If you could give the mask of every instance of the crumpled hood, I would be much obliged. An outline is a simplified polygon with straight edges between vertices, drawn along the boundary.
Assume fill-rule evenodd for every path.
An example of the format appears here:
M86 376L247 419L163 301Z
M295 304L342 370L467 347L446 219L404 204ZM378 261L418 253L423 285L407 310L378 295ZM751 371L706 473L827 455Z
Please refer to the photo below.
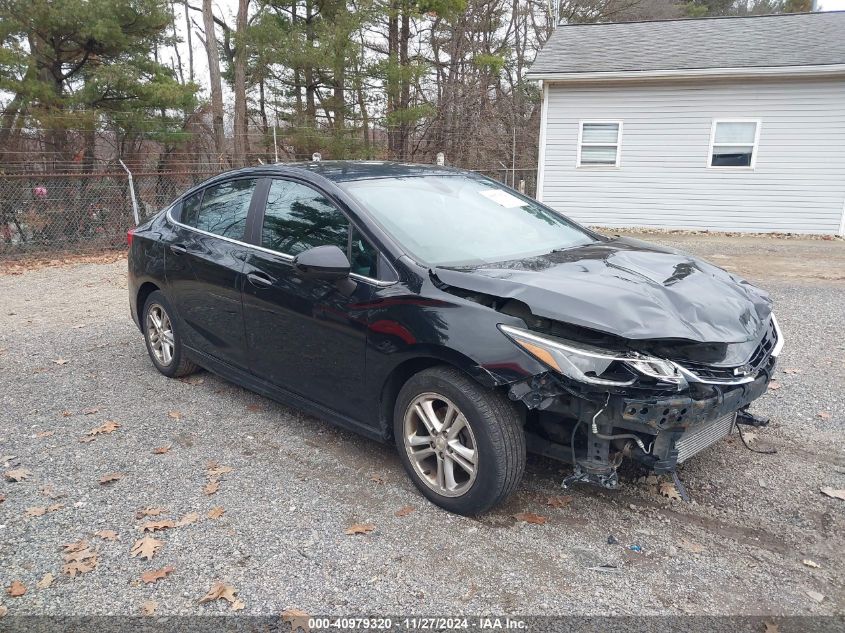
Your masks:
M705 343L739 343L758 338L771 313L771 301L765 292L717 267L679 251L628 238L616 238L543 256L469 269L436 268L433 272L440 281L454 287L524 302L535 315L631 339L680 339Z

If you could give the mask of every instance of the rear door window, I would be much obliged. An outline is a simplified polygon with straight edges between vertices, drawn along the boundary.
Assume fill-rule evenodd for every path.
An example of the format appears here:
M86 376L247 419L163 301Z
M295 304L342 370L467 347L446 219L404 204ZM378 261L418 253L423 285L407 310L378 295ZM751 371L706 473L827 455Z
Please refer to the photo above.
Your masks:
M199 194L184 201L181 217L183 223L194 228L227 238L243 240L244 236L248 212L256 183L256 179L239 179L225 182L208 187L202 193L200 202Z

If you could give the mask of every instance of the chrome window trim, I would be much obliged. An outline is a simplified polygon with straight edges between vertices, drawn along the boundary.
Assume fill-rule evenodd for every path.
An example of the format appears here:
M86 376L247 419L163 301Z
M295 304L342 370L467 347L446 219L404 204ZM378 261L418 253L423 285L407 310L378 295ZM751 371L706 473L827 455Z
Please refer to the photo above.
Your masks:
M276 251L270 249L206 231L184 224L174 219L172 215L172 210L176 205L174 204L167 210L166 215L168 221L175 225L199 234L223 240L250 249L271 254L291 263L295 260L294 256ZM399 282L396 281L385 281L371 278L355 273L350 273L351 278L380 287L389 287Z

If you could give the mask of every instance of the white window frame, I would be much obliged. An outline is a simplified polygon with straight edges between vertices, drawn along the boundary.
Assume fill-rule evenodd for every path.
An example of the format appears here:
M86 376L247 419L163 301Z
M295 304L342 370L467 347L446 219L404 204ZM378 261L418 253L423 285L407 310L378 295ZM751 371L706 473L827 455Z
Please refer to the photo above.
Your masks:
M591 169L617 169L621 167L621 157L623 134L623 121L617 120L591 120L579 120L579 128L577 148L576 168ZM582 164L581 157L582 147L584 146L583 139L583 131L585 124L613 124L618 125L618 130L616 146L616 159L614 164L601 165L597 164ZM587 147L595 146L604 147L615 145L610 143L586 143Z
M711 132L707 160L707 169L734 171L737 170L754 170L756 166L762 122L762 119L736 118L721 118L712 120ZM747 147L749 143L715 143L715 137L717 125L721 123L755 123L755 134L752 149L751 161L749 166L715 166L712 164L715 146L724 147Z

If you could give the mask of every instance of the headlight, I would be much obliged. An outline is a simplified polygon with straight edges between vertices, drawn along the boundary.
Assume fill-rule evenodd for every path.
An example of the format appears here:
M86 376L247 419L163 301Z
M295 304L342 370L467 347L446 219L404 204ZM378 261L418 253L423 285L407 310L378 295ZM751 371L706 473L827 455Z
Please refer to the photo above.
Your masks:
M636 374L675 385L680 387L685 381L674 363L663 359L642 355L623 355L539 335L522 329L500 324L499 329L516 344L545 365L562 374L577 381L596 385L627 386L634 384L637 379Z

